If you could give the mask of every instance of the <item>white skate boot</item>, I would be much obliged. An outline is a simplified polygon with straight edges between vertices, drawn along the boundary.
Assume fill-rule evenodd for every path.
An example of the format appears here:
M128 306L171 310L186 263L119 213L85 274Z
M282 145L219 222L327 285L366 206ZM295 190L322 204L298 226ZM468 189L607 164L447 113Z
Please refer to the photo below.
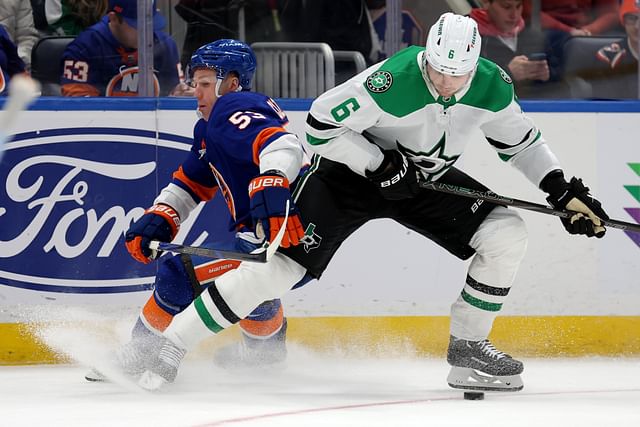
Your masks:
M157 364L159 350L167 339L149 332L148 334L138 335L116 350L111 356L112 363L116 365L118 371L130 377L136 378L151 366ZM87 381L95 382L108 381L108 377L97 368L93 368L84 376Z
M447 360L452 367L447 379L449 385L454 388L470 390L487 391L519 391L524 387L520 375L523 371L523 363L496 349L489 340L475 341L468 341L451 336L448 349Z
M146 369L138 381L138 385L143 388L150 391L157 390L167 383L173 383L177 375L180 364L186 353L186 350L180 348L174 344L170 340L166 340L159 353L156 363Z

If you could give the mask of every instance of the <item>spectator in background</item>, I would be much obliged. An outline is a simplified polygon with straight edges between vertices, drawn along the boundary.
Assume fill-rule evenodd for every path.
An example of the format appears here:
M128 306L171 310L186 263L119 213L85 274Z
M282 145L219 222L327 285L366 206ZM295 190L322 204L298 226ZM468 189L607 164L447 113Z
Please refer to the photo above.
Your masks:
M525 27L525 22L522 16L523 0L482 0L483 8L473 8L469 16L477 22L482 39L481 55L495 62L510 74L514 81L517 93L524 98L535 96L540 98L545 94L541 84L550 81L552 74L548 60L544 34ZM554 70L553 80L558 80L557 74Z
M540 0L540 22L546 38L548 61L559 65L554 68L560 79L564 78L565 63L563 63L565 42L571 37L599 35L618 30L617 21L617 0ZM524 0L524 7L523 16L526 22L530 19L532 4L531 0Z
M578 76L591 86L591 98L602 99L633 99L638 98L638 48L640 29L640 10L634 0L622 0L619 11L619 19L624 28L626 34L625 38L606 45L591 54L593 58L593 64L580 72Z
M599 35L614 30L617 26L617 8L618 0L541 0L540 20L542 28L546 30L557 30L573 36L584 36ZM531 0L524 0L524 16L527 20L531 14Z
M282 32L278 6L279 0L180 0L174 9L187 24L187 30L182 51L181 61L183 68L189 63L192 53L200 47L215 40L229 38L240 39L239 18L239 11L243 10L244 18L245 41L249 44L259 41L289 41L293 39L286 39Z
M21 58L19 57L17 48L11 39L8 33L1 24L0 27L0 96L5 96L12 77L17 74L26 73L25 65Z
M67 96L136 96L138 92L137 5L135 0L109 0L108 13L102 20L81 33L76 39L67 46L62 58L63 72L61 77L62 95ZM178 51L174 40L160 29L164 28L165 20L157 11L154 0L153 26L154 30L154 78L155 92L157 96L180 95L189 90L181 81L182 74L178 56Z
M302 42L325 42L334 50L358 51L363 55L368 66L378 61L380 54L380 43L374 30L369 11L369 4L378 8L379 2L372 0L344 0L337 2L330 0L287 0L281 11L283 30L289 41ZM336 65L336 82L340 82L353 75L353 70L350 64L339 61Z
M40 31L42 36L54 35L55 36L76 36L85 29L95 24L106 14L108 6L108 0L31 0L36 28Z
M9 35L2 25L0 25L0 96L5 96L7 93L7 89L11 83L11 78L17 74L28 74L24 63L18 54L18 49L9 36Z
M33 14L30 2L27 0L2 0L0 3L0 24L5 27L7 33L17 48L18 54L28 70L30 68L31 58L31 51L38 39L38 33L34 25Z

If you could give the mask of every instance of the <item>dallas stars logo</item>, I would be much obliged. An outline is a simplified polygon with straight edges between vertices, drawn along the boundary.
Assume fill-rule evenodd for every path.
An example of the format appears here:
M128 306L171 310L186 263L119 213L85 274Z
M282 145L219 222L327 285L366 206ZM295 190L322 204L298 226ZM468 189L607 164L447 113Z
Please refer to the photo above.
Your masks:
M387 91L391 87L393 80L392 74L386 71L377 71L370 75L367 80L366 83L368 90L375 93L379 93Z
M429 152L417 152L413 151L408 148L403 146L396 140L396 143L399 151L414 163L425 175L428 181L432 178L426 175L434 175L443 173L455 163L459 157L459 155L451 156L444 155L445 147L445 134L443 133L442 137L434 147Z
M512 83L512 79L511 78L500 66L497 67L503 80L507 83L510 84Z
M300 243L304 244L304 249L306 253L315 248L319 247L321 243L322 237L318 235L315 231L316 225L311 222L307 227L305 231L305 235L300 239Z

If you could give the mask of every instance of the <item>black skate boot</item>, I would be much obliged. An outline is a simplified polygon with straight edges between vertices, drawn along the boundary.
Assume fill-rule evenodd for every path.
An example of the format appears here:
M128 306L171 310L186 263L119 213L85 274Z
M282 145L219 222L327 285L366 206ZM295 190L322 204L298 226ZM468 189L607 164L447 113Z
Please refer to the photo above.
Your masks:
M283 369L287 355L286 341L287 319L285 318L281 328L277 333L270 337L265 339L254 338L242 333L242 340L238 343L233 343L218 350L214 356L214 364L222 368L231 370L238 369Z
M517 391L522 389L523 385L520 375L523 371L523 363L496 349L488 339L477 341L469 341L451 336L447 356L447 361L453 367L447 379L450 386L456 388L475 390L504 391Z

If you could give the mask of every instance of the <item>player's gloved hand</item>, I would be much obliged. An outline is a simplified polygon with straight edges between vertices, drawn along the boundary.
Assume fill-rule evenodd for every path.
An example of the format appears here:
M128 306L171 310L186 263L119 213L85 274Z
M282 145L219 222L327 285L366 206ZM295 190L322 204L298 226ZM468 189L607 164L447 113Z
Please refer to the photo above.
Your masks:
M606 231L605 227L601 224L601 219L609 219L609 217L601 207L601 203L589 194L589 189L583 185L582 180L574 177L568 183L564 178L562 171L556 170L551 172L545 177L541 183L541 188L549 194L547 200L555 209L567 209L578 213L568 218L561 218L562 223L570 234L581 234L590 237L595 237L600 238L604 236Z
M251 215L258 237L267 238L269 242L274 241L277 234L281 227L287 227L280 245L285 248L299 244L300 240L304 235L304 230L296 207L291 199L288 179L277 171L268 171L256 177L250 182L249 189ZM289 203L289 216L286 223L283 225L287 200Z
M158 255L148 247L151 240L157 240L163 242L171 242L178 232L180 225L180 219L176 211L168 205L161 204L157 204L146 210L143 216L130 227L125 236L127 249L133 258L140 262L147 264Z
M398 150L383 150L384 159L379 167L374 171L365 171L366 177L375 184L385 199L392 200L399 200L413 197L419 193L419 187L417 177L418 173L415 165L404 156Z

